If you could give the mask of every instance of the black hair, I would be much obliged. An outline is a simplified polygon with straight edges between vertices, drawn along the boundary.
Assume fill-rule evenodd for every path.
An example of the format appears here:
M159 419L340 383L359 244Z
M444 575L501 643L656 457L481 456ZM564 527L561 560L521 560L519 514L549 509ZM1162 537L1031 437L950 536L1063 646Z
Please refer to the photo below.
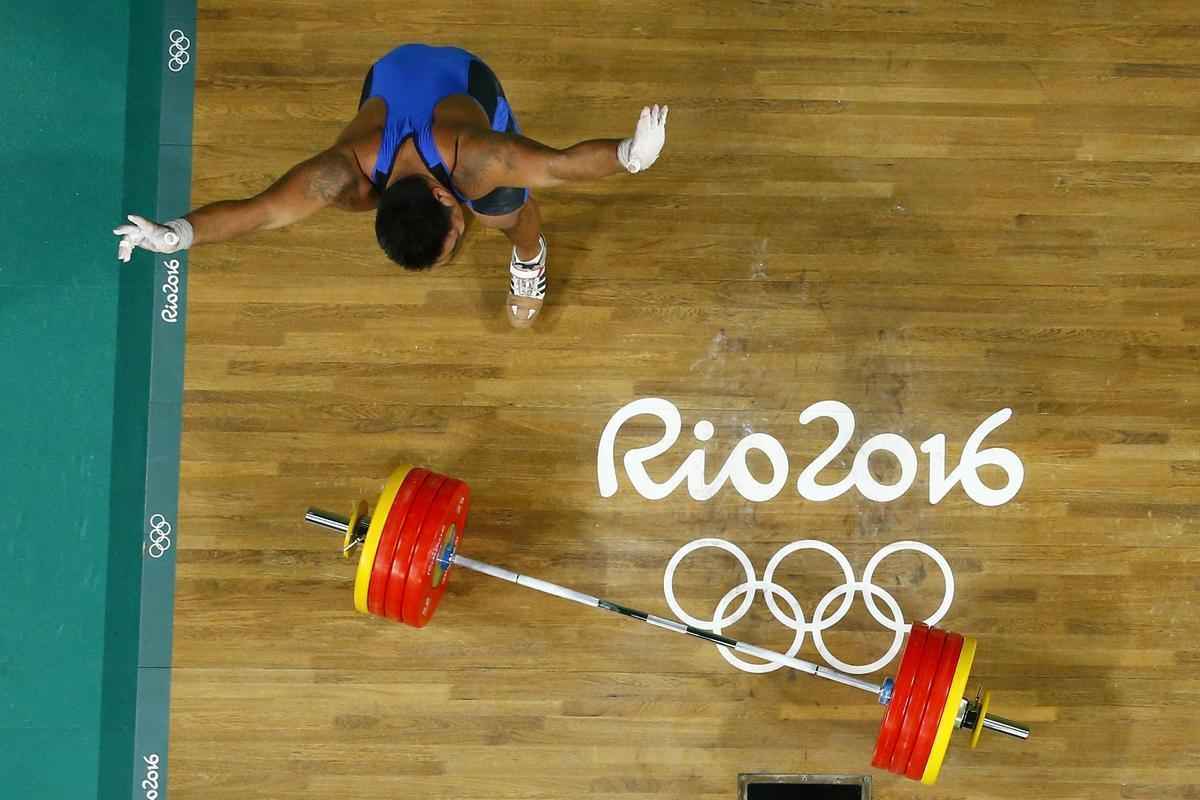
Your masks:
M430 268L442 253L446 237L450 230L451 209L439 201L426 181L419 176L414 175L400 179L385 190L378 204L375 227L378 242L390 259L408 269L420 270Z

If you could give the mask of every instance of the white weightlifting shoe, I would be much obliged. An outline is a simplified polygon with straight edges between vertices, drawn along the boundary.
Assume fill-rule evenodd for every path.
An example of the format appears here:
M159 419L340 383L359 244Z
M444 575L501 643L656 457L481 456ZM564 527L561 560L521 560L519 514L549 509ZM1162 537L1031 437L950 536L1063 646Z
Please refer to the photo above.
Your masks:
M529 262L520 261L514 247L510 264L510 289L506 301L508 321L515 328L527 328L532 326L543 304L547 289L546 269L547 255L547 248L544 236L539 235L539 252L537 257Z

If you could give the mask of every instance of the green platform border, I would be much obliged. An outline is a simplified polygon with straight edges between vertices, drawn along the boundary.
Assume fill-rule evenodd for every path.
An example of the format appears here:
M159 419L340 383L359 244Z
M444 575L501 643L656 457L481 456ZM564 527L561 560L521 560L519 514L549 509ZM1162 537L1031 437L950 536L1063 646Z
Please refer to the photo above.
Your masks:
M168 796L170 685L176 566L187 286L187 253L160 255L138 251L132 267L121 272L116 369L109 587L106 609L106 641L99 794L103 799L164 800ZM190 208L193 109L197 44L195 0L135 0L130 7L126 160L123 206L160 220L183 216ZM157 97L158 103L137 102L144 97ZM129 548L132 542L140 542L140 553Z

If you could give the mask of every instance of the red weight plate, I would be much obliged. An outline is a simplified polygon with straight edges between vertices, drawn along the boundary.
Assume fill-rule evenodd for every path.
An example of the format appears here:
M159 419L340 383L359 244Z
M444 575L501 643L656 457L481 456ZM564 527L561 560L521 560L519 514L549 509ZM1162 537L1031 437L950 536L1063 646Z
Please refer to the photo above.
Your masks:
M939 665L946 634L944 630L931 628L927 636L925 649L913 685L908 704L888 769L896 774L904 774L919 730L932 684Z
M916 673L920 664L929 628L922 623L914 623L911 628L908 640L893 687L893 693L883 719L871 764L877 768L886 769L889 765Z
M431 618L445 591L450 565L445 563L455 552L462 535L469 506L469 489L465 483L447 478L425 519L409 570L402 613L404 623L416 627L424 627Z
M407 514L412 500L428 474L428 470L416 468L409 471L397 491L390 508L386 510L376 508L376 513L386 513L386 517L373 563L368 592L368 609L371 614L382 616L387 577L399 538L403 522Z
M444 475L431 471L417 492L404 521L395 555L390 565L386 583L385 599L383 605L384 616L395 621L403 621L402 612L405 585L410 566L413 549L418 540L421 527L440 488L447 479Z
M941 720L942 715L956 670L963 645L963 637L955 633L948 633L943 646L941 659L933 680L920 727L916 739L905 773L911 779L920 780L924 773Z

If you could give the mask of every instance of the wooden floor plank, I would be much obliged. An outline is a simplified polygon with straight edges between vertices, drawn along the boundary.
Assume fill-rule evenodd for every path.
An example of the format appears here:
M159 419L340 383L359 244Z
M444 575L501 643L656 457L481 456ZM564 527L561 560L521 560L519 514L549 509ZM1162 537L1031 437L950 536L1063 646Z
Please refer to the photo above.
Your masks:
M533 332L510 332L502 316L508 248L500 235L473 228L454 265L404 275L378 252L369 217L325 212L308 223L191 254L170 786L177 798L392 796L430 798L734 798L737 772L866 772L880 711L869 696L793 674L742 675L706 647L470 574L456 575L436 624L420 633L357 616L350 606L353 565L337 558L337 541L299 523L309 504L343 510L408 460L465 478L475 491L465 553L663 614L662 571L674 550L694 537L721 536L742 545L759 569L782 544L811 536L832 542L860 569L885 543L916 538L943 552L956 576L956 597L944 624L980 638L974 683L992 687L997 712L1032 724L1032 741L954 745L938 791L872 771L878 797L1184 799L1197 793L1200 639L1200 252L1197 248L1200 11L1192 1L1097 0L995 3L914 0L605 3L539 0L459 6L362 1L342 7L312 0L203 0L199 6L193 200L245 196L331 141L350 116L369 62L402 41L454 43L482 54L502 78L527 134L559 147L583 138L624 135L642 102L672 106L666 154L649 173L540 193L551 251L549 305ZM892 431L914 444L944 433L951 468L975 427L1002 407L1014 415L985 441L1021 457L1025 484L1009 504L987 509L957 489L930 505L927 458L903 498L879 504L854 491L824 503L797 494L798 473L833 441L832 421L798 422L806 406L832 398L855 411L856 434L820 480L837 481L868 437ZM620 468L620 454L662 435L654 421L632 421L617 439L618 494L602 498L596 480L597 447L606 422L628 401L666 397L681 411L685 435L648 469L663 481L696 446L690 426L708 418L718 431L705 450L710 479L745 434L773 435L789 456L789 480L776 498L754 505L727 488L705 504L680 491L657 503L638 496ZM887 560L878 577L910 615L931 613L945 590L938 567L909 553ZM709 608L742 577L737 567L712 554L691 556L678 581L686 608ZM892 639L858 605L826 640L841 659L875 660ZM782 572L808 612L839 578L815 557L799 558ZM732 634L784 649L791 637L759 604ZM872 464L878 480L897 480L897 466L882 457Z

